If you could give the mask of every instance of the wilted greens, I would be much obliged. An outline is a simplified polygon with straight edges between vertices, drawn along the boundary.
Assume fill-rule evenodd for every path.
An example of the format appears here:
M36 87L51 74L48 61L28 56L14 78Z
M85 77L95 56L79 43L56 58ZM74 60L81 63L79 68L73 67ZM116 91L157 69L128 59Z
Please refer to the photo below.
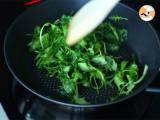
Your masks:
M46 23L41 27L36 27L31 41L28 45L31 52L35 53L36 66L43 71L47 71L49 77L56 77L60 81L59 92L66 96L70 99L72 103L81 104L89 104L90 101L83 97L79 95L79 86L93 88L98 94L100 89L105 87L108 85L116 86L118 91L117 96L125 95L129 95L133 90L133 89L138 83L142 81L148 69L147 64L145 67L143 73L141 77L139 77L139 68L134 59L131 59L131 61L124 60L114 56L110 54L118 51L121 45L127 38L127 30L124 28L117 27L116 23L122 20L126 20L128 19L118 16L112 16L105 22L100 25L96 30L86 37L82 39L79 43L71 47L66 44L66 37L69 23L72 17L70 16L63 15L60 20L56 20L55 22L51 23Z

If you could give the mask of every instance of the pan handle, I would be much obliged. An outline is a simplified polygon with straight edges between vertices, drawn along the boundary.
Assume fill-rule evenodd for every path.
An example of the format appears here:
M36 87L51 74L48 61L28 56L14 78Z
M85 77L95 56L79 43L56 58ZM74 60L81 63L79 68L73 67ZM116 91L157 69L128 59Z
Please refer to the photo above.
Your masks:
M146 89L145 87L145 92L153 94L160 94L160 81L159 83L160 73L157 77L157 78L154 82L150 84L150 87L149 85Z
M149 87L145 89L145 92L155 94L160 94L160 88L156 87Z

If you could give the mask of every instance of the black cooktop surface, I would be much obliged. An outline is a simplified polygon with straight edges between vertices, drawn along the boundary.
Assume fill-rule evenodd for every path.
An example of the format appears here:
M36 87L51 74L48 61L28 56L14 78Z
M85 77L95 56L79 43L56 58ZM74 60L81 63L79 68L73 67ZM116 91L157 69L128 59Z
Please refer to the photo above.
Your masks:
M83 120L88 119L92 120L96 119L119 120L119 119L124 120L124 119L129 120L131 119L136 120L160 120L160 94L155 94L146 92L145 90L141 93L133 98L118 104L102 108L89 110L84 112L84 110L79 108L72 109L68 108L62 108L54 104L45 101L33 95L22 87L15 81L10 73L6 67L3 55L3 47L4 37L7 30L12 21L26 9L27 9L31 6L24 6L23 1L21 0L15 0L5 2L1 1L0 2L0 50L0 100L7 114L10 119L26 119L31 120L29 119L41 120L45 119L46 120L63 120L61 119L68 120ZM141 6L145 4L149 4L153 6L156 10L156 16L152 23L159 35L160 31L160 4L159 0L122 0L122 2L130 6L136 10L138 10ZM155 88L155 87L160 88L160 74L154 81L151 86ZM26 1L28 0L23 0Z

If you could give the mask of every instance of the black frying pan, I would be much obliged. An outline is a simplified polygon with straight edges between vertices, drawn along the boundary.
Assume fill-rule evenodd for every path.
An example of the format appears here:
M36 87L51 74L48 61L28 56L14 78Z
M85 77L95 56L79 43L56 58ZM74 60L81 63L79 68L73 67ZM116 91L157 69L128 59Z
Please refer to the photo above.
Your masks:
M42 4L35 6L31 8L26 11L15 20L9 29L7 35L6 33L4 48L5 59L9 68L9 69L18 82L22 84L26 88L33 93L49 101L56 103L70 106L85 107L98 107L117 103L127 99L137 94L149 85L158 73L158 71L160 64L159 60L160 56L160 46L159 39L153 27L147 22L143 22L139 17L137 13L132 9L122 4L118 4L111 13L111 15L120 15L129 19L128 21L120 24L128 29L128 39L125 46L125 49L123 49L123 54L127 56L131 54L130 50L134 51L138 59L140 65L149 64L149 70L144 80L136 87L131 95L122 97L114 101L108 101L109 96L114 93L114 89L104 89L98 94L94 93L92 90L80 89L80 94L85 97L92 103L88 105L79 105L73 104L65 97L57 92L58 86L56 80L53 78L46 78L45 74L36 68L34 58L29 51L27 45L31 38L26 35L28 33L33 33L35 26L44 24L46 22L52 22L59 18L64 14L69 14L74 11L74 12L78 10L81 6L85 4L88 0L50 0Z

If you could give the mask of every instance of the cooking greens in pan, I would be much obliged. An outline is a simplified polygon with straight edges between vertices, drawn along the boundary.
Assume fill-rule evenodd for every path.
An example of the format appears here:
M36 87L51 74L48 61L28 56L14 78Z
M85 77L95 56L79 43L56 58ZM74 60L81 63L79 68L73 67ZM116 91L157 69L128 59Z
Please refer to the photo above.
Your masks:
M60 81L59 89L59 93L69 98L72 103L79 104L91 104L85 97L79 95L79 87L91 88L99 94L100 90L104 88L109 86L117 88L117 94L112 98L118 98L122 96L126 96L130 94L138 83L142 81L146 74L148 69L146 64L141 72L135 57L128 60L123 58L123 56L115 56L114 52L115 53L119 51L121 46L127 39L127 31L124 27L117 26L117 23L127 21L127 18L124 18L117 15L111 16L104 22L94 31L84 38L78 43L71 47L66 44L66 39L68 27L69 23L72 18L72 16L63 15L60 19L52 23L46 23L42 26L36 26L32 39L28 45L30 51L34 53L37 68L42 71L46 71L46 76L55 78Z

